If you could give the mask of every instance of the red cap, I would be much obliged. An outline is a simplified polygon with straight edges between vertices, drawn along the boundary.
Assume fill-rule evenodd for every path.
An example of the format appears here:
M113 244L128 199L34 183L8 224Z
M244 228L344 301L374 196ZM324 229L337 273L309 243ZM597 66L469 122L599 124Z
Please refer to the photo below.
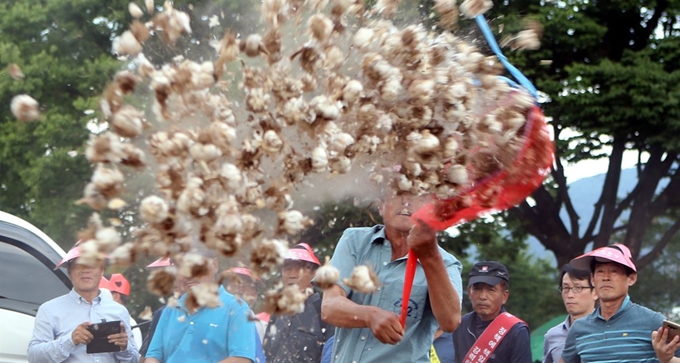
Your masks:
M615 244L607 246L592 251L573 259L569 264L578 269L590 270L591 261L594 259L599 262L614 262L620 264L629 268L636 272L636 267L632 259L631 253L627 246L620 244Z
M171 262L169 257L163 257L158 259L145 267L148 268L154 268L165 267L173 265L173 263Z
M109 290L110 292L110 285L109 287L110 281L104 276L102 276L102 277L99 284L99 288L103 288Z
M295 260L299 260L313 263L320 266L320 262L309 245L305 243L299 243L288 250L287 254L286 259Z
M233 273L242 275L247 276L256 281L262 282L260 281L262 280L249 269L244 267L234 267L229 269L228 268L227 272L233 272Z
M109 279L108 288L111 292L116 292L124 295L129 296L131 288L129 281L121 274L117 273L112 275ZM100 287L102 287L101 285L100 283Z

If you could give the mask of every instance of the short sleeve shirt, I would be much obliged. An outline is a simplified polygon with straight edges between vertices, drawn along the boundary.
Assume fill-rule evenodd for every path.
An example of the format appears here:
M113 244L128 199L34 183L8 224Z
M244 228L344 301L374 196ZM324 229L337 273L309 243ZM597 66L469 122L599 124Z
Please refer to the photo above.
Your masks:
M423 269L418 265L409 302L405 334L401 342L395 345L382 344L373 335L369 328L336 328L333 356L334 362L360 362L364 363L379 362L429 362L428 354L437 327L437 323L430 306L428 295L428 283ZM330 263L340 271L340 280L350 276L355 266L368 265L375 271L380 282L380 288L372 294L361 294L340 283L347 294L347 298L358 304L368 306L376 306L384 310L400 314L402 305L402 295L407 256L391 261L392 251L390 242L386 239L384 226L378 225L370 228L350 228L346 230L337 245ZM462 265L457 259L440 247L439 249L448 273L449 279L458 293L460 300L452 303L461 304L462 295L462 281L461 277Z

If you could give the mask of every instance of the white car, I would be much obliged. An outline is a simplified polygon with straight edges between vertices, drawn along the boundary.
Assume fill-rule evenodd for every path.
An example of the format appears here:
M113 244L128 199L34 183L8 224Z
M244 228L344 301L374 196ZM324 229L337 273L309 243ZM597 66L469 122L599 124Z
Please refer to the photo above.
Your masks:
M0 363L27 363L27 350L34 326L34 319L38 308L42 303L69 292L72 285L64 269L53 270L57 263L65 256L65 252L55 242L33 225L17 217L0 211Z

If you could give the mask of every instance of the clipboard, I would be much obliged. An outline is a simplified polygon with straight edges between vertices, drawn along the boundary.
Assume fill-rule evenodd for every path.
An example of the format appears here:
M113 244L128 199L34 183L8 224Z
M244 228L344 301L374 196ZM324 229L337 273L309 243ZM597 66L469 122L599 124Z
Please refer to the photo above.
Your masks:
M120 352L120 347L114 344L109 342L107 336L120 333L121 329L120 325L122 321L111 321L109 322L96 323L91 325L87 328L94 337L91 342L86 345L86 354L102 353L115 352Z

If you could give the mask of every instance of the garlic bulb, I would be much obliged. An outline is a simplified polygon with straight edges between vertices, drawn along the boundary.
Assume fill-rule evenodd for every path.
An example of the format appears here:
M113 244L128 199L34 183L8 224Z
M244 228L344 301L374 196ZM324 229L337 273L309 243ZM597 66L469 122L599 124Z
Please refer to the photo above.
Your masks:
M135 138L143 131L143 114L138 110L132 106L128 105L123 105L117 112L113 114L112 123L112 128L114 132L123 137Z
M22 94L13 97L10 107L12 113L18 120L23 121L34 121L40 119L40 113L38 107L39 106L37 101L28 95Z
M331 265L325 264L317 269L314 279L314 286L315 286L322 290L325 290L330 288L338 283L340 275L338 269Z
M278 229L281 233L285 233L289 235L296 235L303 231L304 229L313 224L313 221L305 217L301 212L294 210L280 212L278 215L279 222Z
M140 206L140 215L143 221L150 223L160 223L167 219L169 214L169 208L167 202L163 199L159 197L155 196L148 196L141 201Z
M369 266L363 265L359 265L354 268L350 277L342 280L343 284L347 285L351 289L363 294L369 294L374 292L378 288L380 284L377 276Z
M311 160L312 168L315 172L321 172L325 170L328 166L328 157L325 149L321 147L317 147L313 149L312 154Z
M143 16L143 13L140 7L136 4L132 2L131 1L128 5L128 9L130 14L133 18L137 19Z
M458 165L453 165L445 169L446 177L449 182L460 185L465 185L468 181L468 175L467 171L465 167L457 164Z

